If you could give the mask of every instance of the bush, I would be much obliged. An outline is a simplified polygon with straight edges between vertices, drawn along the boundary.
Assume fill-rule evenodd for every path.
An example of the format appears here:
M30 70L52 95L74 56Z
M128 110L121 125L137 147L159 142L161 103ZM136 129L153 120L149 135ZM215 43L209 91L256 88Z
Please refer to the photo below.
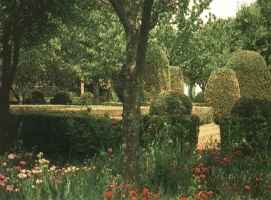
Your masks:
M120 135L119 126L113 126L112 121L108 118L97 118L82 114L49 113L18 113L16 114L18 125L18 136L22 141L23 148L29 151L35 150L43 152L50 155L56 155L54 154L69 156L85 156L89 155L91 156L100 151L109 148L117 148L120 144Z
M45 104L46 102L45 97L44 99L44 94L40 91L34 91L31 93L31 97L26 99L24 103L27 104Z
M186 145L191 149L197 148L196 147L199 130L199 125L200 121L198 117L194 115L189 116L182 118L177 121L173 121L165 116L152 115L146 115L143 119L143 128L141 134L141 142L142 146L154 145L160 145L165 142L173 143L171 145L181 145L184 151L185 145Z
M235 103L240 97L240 91L238 81L237 79L234 71L230 69L221 68L210 75L205 91L205 100L208 104L214 108L214 114L215 118L220 118L230 113L232 108Z
M80 97L79 102L80 105L89 105L93 104L94 97L92 93L91 92L87 92L85 93Z
M254 98L264 99L271 100L271 90L270 86L271 82L271 73L267 66L265 61L263 57L259 53L252 51L236 51L233 55L229 61L228 66L232 68L236 73L239 82L240 88L241 97Z
M204 103L205 102L204 97L204 96L203 92L200 92L195 96L194 101L194 102L199 103Z
M174 92L178 92L179 93L184 94L184 79L183 72L181 68L182 67L174 66L170 66L169 69L169 90Z
M51 104L55 104L66 105L72 104L72 100L70 95L68 94L70 93L64 92L58 92L53 98L52 100L51 98Z
M200 124L206 124L213 123L214 121L214 111L212 107L204 105L194 105L193 103L193 114L199 117L200 121Z
M156 98L162 91L166 91L168 88L168 73L169 61L165 51L156 43L150 43L148 50L147 48L146 63L146 68L147 70L145 74L144 72L144 100L145 102L149 102Z
M225 140L224 144L225 143L235 143L238 145L244 145L249 148L253 150L271 150L271 134L270 136L271 128L271 103L270 101L255 99L246 98L242 97L235 105L232 110L230 117L225 118L220 122L222 141Z
M174 92L169 92L171 93L166 93L161 95L151 103L150 108L150 115L156 115L170 117L170 118L174 117L181 118L185 115L191 115L192 111L192 105L191 100L187 96Z

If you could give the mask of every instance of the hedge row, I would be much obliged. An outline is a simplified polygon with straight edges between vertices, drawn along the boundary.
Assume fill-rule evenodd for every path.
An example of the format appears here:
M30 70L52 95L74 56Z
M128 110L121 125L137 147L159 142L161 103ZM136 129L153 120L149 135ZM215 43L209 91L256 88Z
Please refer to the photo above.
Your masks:
M43 152L50 156L59 155L63 157L76 157L81 158L90 157L109 148L120 149L122 143L121 130L121 121L116 123L109 118L99 118L87 115L74 113L39 113L41 112L29 113L26 112L22 113L16 113L15 115L17 122L18 137L19 143L24 150L30 151ZM173 138L183 138L183 143L190 143L195 146L197 138L199 126L199 118L194 116L173 123L161 117L155 117L147 115L143 119L143 124L140 141L143 146L161 141L161 138L166 137L176 140Z
M43 152L47 154L59 154L69 156L74 156L72 155L81 156L79 155L85 156L89 155L91 156L104 149L111 148L115 148L120 144L121 138L119 125L114 125L110 118L97 118L82 114L48 113L18 113L14 115L17 117L18 131L18 139L22 141L22 147L27 150L30 151L34 150Z
M252 99L243 97L236 103L232 110L230 115L225 117L220 120L221 136L221 140L222 148L225 149L230 148L234 146L239 147L245 147L246 150L250 150L252 152L263 151L267 152L271 150L271 102L266 100Z

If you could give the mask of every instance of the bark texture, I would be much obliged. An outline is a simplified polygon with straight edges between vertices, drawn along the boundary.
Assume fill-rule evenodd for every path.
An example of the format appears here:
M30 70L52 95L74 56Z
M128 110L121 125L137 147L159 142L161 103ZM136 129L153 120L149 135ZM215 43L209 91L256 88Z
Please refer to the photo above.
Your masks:
M121 70L120 76L117 82L117 87L122 89L118 89L118 95L123 103L123 128L122 130L124 146L124 153L123 176L127 182L138 183L139 179L139 154L140 150L139 141L139 136L141 125L141 114L140 110L141 100L141 96L143 88L143 75L145 68L145 59L149 33L151 29L153 0L132 1L129 3L117 0L110 0L110 1L124 28L126 35L126 61Z

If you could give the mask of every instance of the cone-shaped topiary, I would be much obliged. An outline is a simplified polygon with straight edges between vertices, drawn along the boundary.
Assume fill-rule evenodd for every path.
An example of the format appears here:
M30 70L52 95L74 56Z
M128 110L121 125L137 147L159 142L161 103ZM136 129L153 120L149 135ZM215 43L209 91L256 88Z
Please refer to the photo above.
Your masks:
M179 93L184 94L184 78L183 73L181 67L175 66L170 66L169 69L169 90L175 92Z
M271 73L267 66L265 61L263 57L258 53L254 51L247 51L244 50L235 52L229 61L228 66L235 71L240 87L240 92L242 97L252 98L263 99L271 100L271 86L270 88L271 80Z
M167 81L168 73L169 61L167 56L164 50L156 43L151 43L148 48L147 50L146 59L146 71L143 78L144 80L144 100L147 101L151 101L157 97L160 93L160 92L165 91L168 89L168 85Z
M240 98L240 90L237 78L235 73L232 69L221 68L211 74L207 83L204 96L205 100L208 104L214 108L214 113L216 118L220 118L225 115L230 113L232 108L237 100Z

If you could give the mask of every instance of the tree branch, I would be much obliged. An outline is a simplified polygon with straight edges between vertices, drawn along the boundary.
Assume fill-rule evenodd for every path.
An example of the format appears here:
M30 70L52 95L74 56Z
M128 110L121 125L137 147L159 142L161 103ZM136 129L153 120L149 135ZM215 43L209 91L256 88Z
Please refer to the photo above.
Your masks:
M111 4L118 16L120 21L122 24L124 28L126 33L128 33L130 29L130 24L127 13L126 12L123 1L121 0L109 0Z

